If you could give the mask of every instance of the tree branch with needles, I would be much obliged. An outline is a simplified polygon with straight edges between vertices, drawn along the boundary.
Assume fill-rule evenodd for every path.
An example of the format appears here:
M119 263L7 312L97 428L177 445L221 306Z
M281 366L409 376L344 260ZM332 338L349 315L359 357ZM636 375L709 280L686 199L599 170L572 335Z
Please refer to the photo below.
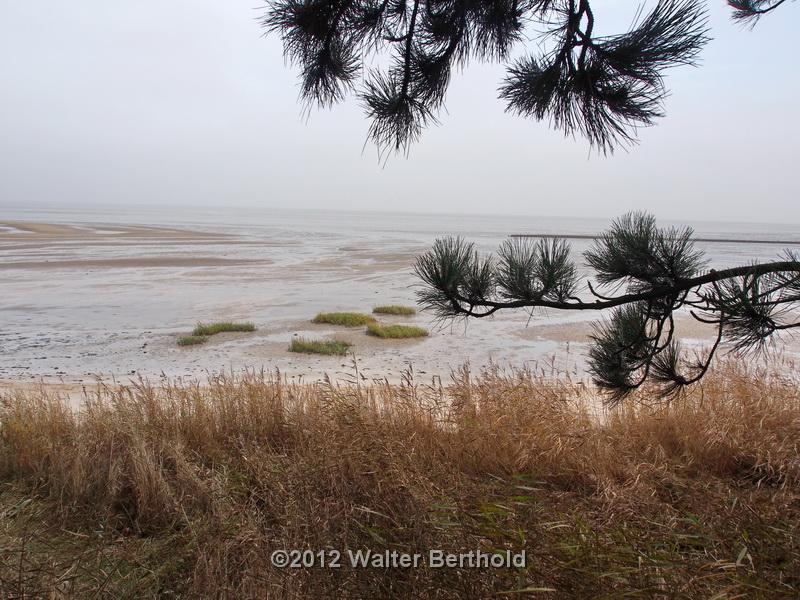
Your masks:
M665 87L664 74L670 68L696 64L699 54L709 39L705 0L655 0L650 12L639 11L630 29L619 34L598 36L595 27L598 17L589 0L270 0L264 26L282 37L285 54L301 71L301 99L325 107L341 101L361 83L358 93L370 122L369 137L381 150L406 151L436 119L444 101L453 69L466 66L472 59L505 63L508 72L498 91L507 111L536 120L545 120L568 136L580 134L603 154L636 142L637 128L652 125L664 112ZM788 0L729 0L734 19L753 23ZM534 51L512 62L511 51L529 43ZM365 64L380 64L365 70Z
M737 351L762 350L775 334L800 327L800 259L788 250L782 260L718 270L707 269L703 252L695 247L691 228L659 228L651 215L633 212L615 221L584 255L585 262L594 271L596 283L587 282L582 291L569 245L561 239L511 239L502 244L496 255L481 256L472 244L460 238L437 239L431 250L418 258L414 269L423 284L418 294L421 305L442 320L460 317L487 318L502 310L544 308L567 311L611 311L611 318L595 326L589 358L594 381L607 392L610 402L618 402L649 380L666 396L702 379L723 341ZM705 358L694 362L687 360L675 336L675 314L682 310L699 322L717 325L717 338ZM614 288L610 294L601 293L598 286Z

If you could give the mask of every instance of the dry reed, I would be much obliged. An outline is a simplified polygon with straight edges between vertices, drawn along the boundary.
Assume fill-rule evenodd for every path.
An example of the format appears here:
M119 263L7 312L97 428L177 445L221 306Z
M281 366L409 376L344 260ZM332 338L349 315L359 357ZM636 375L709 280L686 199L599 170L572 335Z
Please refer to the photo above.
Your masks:
M0 590L6 595L84 597L93 590L110 597L443 598L528 597L576 598L595 597L795 597L800 591L800 403L796 381L727 362L684 397L667 405L638 402L601 414L583 386L494 368L473 376L464 368L449 386L419 384L410 377L401 385L293 385L265 373L217 377L205 384L163 383L104 389L87 397L79 411L47 391L6 393L0 406ZM406 552L526 549L528 565L519 569L352 569L277 569L269 564L273 549L395 549Z

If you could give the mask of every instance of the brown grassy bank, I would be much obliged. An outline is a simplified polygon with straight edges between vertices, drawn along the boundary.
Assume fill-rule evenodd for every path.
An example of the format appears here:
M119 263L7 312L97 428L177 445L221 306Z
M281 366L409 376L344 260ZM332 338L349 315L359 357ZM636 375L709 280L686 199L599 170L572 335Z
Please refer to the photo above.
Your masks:
M142 385L93 395L79 415L45 392L6 394L0 410L0 596L92 597L349 598L673 598L796 597L800 590L800 401L795 383L730 363L711 375L687 397L668 406L629 405L596 420L581 388L519 374L488 372L471 379L465 376L446 389L412 385L373 388L286 385L262 375L214 380L210 386ZM269 564L273 549L396 549L407 552L526 549L527 567L515 569L353 569L344 561L340 569L277 569Z

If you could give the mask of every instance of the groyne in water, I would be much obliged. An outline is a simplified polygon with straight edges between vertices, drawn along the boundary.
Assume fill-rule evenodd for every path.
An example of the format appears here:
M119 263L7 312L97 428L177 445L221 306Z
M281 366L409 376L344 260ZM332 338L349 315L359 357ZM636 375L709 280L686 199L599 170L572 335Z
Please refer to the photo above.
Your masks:
M760 239L734 238L692 238L694 242L713 243L732 243L755 244L794 245L800 245L800 240L782 240ZM514 238L533 238L556 239L586 239L593 240L598 239L602 236L587 234L557 234L532 233L528 234L510 234L509 237Z

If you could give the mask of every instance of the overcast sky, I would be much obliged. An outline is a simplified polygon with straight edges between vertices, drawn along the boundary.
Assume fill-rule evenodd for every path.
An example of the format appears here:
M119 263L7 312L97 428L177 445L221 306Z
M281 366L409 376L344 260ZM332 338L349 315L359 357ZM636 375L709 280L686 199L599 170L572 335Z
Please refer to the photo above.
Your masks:
M264 38L257 20L264 7L256 0L80 0L0 0L0 205L55 204L146 204L259 206L612 217L634 208L645 208L664 218L742 220L800 223L796 168L800 136L797 113L800 84L794 48L800 5L788 4L749 32L731 23L724 0L709 0L714 40L703 53L701 67L671 70L668 81L667 117L642 133L640 145L607 158L590 153L584 139L566 139L546 125L506 114L496 94L503 67L475 64L454 78L440 125L427 131L407 157L395 156L383 167L373 147L363 147L368 126L356 99L305 119L297 97L297 73L285 63L279 38ZM604 32L625 30L638 4L629 0L594 0L597 22Z

